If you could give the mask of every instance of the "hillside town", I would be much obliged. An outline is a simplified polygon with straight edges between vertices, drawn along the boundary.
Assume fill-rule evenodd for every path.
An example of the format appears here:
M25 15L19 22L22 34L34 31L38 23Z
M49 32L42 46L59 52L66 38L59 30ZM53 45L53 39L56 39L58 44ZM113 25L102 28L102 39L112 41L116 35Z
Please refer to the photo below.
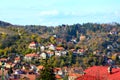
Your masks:
M48 58L51 58L52 56L61 57L59 56L64 56L68 55L68 50L65 50L64 47L57 47L52 44L45 46L40 46L40 53L29 53L24 56L20 55L16 55L15 53L10 53L12 54L8 57L4 58L0 58L0 64L1 68L0 75L1 80L36 80L40 75L39 71L43 69L44 69L44 67L43 65L39 65L31 62L33 62L33 61L45 60ZM99 76L100 80L108 80L106 79L113 80L119 80L120 78L119 76L117 76L119 73L120 69L118 65L115 65L114 61L110 58L107 58L107 56L103 55L104 60L103 61L103 65L101 66L94 66L90 68L90 67L84 71L83 67L77 66L72 67L70 66L58 67L54 67L53 69L55 76L56 80L64 80L64 77L68 76L68 80L94 80L98 79L95 77ZM75 56L82 56L86 55L84 54L86 50L82 49L79 49L76 51L72 49L72 55ZM36 50L37 47L39 46L38 43L34 42L31 42L28 47L28 48ZM108 68L111 64L112 65L114 69L113 68L113 73L111 76L107 71L107 66ZM118 56L117 52L116 54L113 54L117 56ZM101 54L96 54L97 56ZM116 77L114 76L115 74L116 76ZM114 77L114 78L112 77L113 75ZM98 73L97 71L98 69ZM94 71L94 75L93 73Z
M118 75L120 70L120 25L116 23L114 24L99 24L87 23L82 25L78 24L72 25L63 25L53 28L54 27L38 26L18 26L10 24L3 22L1 22L2 24L0 28L0 39L1 37L0 44L0 69L1 67L0 74L0 80L53 80L119 80L120 78Z
M120 0L0 0L0 80L120 80Z
M82 57L89 55L85 53L89 50L83 48L71 49L65 49L64 47L60 46L55 46L54 44L42 45L41 46L38 42L34 42L29 43L28 48L34 51L30 53L25 54L27 55L22 55L14 53L10 53L8 57L1 57L0 60L0 68L1 66L0 75L1 80L37 80L41 74L40 73L41 70L45 68L44 67L42 64L42 61L48 60L48 63L46 64L51 64L50 59L58 58L66 56L72 56L73 58ZM56 80L97 80L98 77L99 79L100 80L108 80L106 79L113 80L119 80L120 78L118 75L120 70L119 65L116 65L115 60L117 57L120 58L120 54L118 53L112 53L112 54L108 52L107 55L106 55L102 53L98 50L97 50L93 52L93 56L99 58L99 56L103 58L102 63L101 65L97 66L94 65L97 64L93 61L89 61L90 64L94 66L92 67L83 68L85 67L83 66L81 66L79 62L78 64L76 60L74 67L73 65L72 67L71 64L68 64L68 66L63 65L65 64L63 61L62 65L58 63L60 65L59 67L55 67L54 66L53 71L55 75ZM107 70L109 66L112 66L113 70L112 69L112 74L109 74ZM113 45L107 45L107 49L109 50L114 49ZM82 35L80 38L81 41L85 39L85 36ZM108 34L113 35L113 34L117 35L117 33L115 32L111 32ZM77 42L75 39L70 42L76 44ZM117 43L114 45L119 46ZM62 42L58 42L58 44L60 43ZM56 62L55 66L57 64Z

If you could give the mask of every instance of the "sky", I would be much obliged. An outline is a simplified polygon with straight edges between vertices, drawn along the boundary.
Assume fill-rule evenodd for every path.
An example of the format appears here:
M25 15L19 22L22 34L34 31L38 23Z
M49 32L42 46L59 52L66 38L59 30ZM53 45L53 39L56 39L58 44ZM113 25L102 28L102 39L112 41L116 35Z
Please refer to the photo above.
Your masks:
M63 24L69 24L69 25L78 23L83 24L81 23L86 23L90 22L95 23L108 23L115 22L120 23L120 0L0 0L0 20L7 22L9 22L13 24L20 25L42 25L51 26L55 26Z

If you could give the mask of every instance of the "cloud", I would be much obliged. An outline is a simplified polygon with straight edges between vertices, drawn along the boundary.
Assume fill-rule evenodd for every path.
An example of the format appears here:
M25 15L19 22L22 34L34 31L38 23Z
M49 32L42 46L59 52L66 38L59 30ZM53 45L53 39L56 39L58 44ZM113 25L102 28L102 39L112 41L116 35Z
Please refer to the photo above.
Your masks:
M50 10L46 11L41 11L39 14L39 16L55 16L59 14L59 11L55 10Z

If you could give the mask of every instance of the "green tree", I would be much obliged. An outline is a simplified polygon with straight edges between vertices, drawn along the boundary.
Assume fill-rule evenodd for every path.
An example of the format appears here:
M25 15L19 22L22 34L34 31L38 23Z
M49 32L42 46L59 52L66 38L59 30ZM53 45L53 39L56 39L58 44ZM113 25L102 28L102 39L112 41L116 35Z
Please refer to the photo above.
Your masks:
M64 60L61 60L60 65L60 67L63 67L65 64Z
M42 66L44 66L43 70L40 71L40 78L39 76L38 80L55 80L55 75L53 69L53 67L51 65L47 64L47 62Z
M62 79L64 80L68 80L68 75L67 75Z
M51 36L50 38L50 42L53 44L56 44L56 40L55 37Z

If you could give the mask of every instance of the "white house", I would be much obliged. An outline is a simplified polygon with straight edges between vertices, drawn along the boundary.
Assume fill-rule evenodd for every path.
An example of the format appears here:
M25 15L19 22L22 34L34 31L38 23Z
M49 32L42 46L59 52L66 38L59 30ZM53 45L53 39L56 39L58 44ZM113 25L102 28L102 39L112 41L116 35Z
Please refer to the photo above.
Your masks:
M61 51L55 51L55 56L61 56L62 55Z
M46 47L42 46L40 47L41 51L44 51L46 49L44 48Z
M54 55L54 52L50 51L45 52L47 53L48 57L50 57Z
M52 44L49 46L49 50L55 50L55 46Z
M31 42L28 47L30 49L36 49L38 46L39 45L35 42Z
M46 59L47 58L47 54L43 52L43 53L40 54L40 56L42 59Z

